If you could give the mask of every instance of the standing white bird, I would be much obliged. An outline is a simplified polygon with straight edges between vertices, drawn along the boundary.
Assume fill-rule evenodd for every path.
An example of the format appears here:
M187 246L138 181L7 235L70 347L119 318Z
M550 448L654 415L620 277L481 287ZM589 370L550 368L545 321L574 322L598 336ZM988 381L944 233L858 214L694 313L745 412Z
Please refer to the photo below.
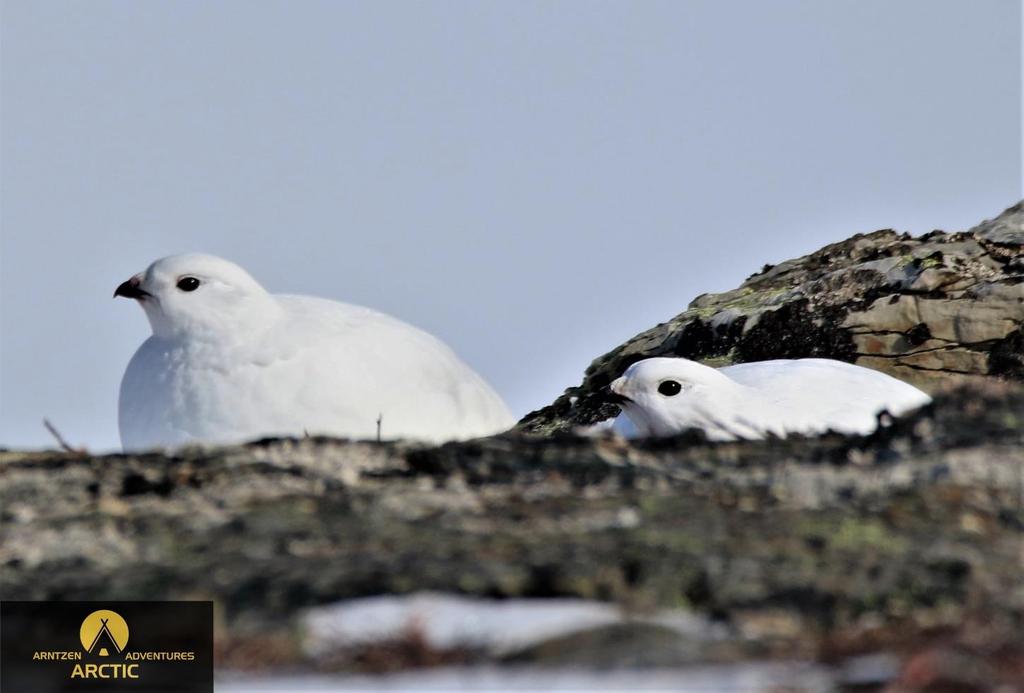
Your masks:
M136 299L145 311L153 332L132 357L122 380L119 401L119 429L125 450L178 445L194 441L227 443L274 435L328 434L356 438L408 438L436 441L489 435L509 428L515 422L500 397L441 341L423 331L370 309L313 297L269 294L242 267L210 255L188 254L162 258L118 287L114 295Z
M884 411L897 416L929 403L932 399L921 390L881 372L835 360L821 359L776 360L740 364L717 369L683 358L651 358L634 363L610 387L612 397L623 409L611 428L626 436L668 436L690 428L702 429L711 440L759 439L771 435L783 437L790 433L817 434L830 430L848 433L870 433L877 427L879 414Z

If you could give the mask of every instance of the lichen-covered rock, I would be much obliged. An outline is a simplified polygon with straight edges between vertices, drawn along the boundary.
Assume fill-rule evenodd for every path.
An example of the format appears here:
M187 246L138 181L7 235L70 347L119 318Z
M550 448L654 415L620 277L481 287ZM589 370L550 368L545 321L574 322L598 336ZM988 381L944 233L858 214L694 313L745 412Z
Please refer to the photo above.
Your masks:
M685 312L637 336L591 363L580 386L569 389L550 406L527 415L517 427L523 432L548 434L590 424L615 415L619 409L605 400L604 388L634 361L655 356L681 356L717 366L777 358L821 357L838 359L884 371L932 392L945 384L997 377L1024 381L1024 201L968 231L956 233L936 231L918 238L888 230L855 236L803 257L764 268L733 291L697 297Z
M898 645L939 628L956 635L969 623L985 622L985 644L1024 653L1024 388L991 382L939 395L933 405L868 437L838 436L712 444L693 434L651 441L511 436L430 447L399 443L356 443L326 439L270 440L237 447L135 455L0 452L0 591L6 599L215 599L224 614L225 639L285 632L301 608L355 597L429 590L497 598L566 596L617 602L636 613L683 608L721 623L731 635L721 644L721 657L859 652ZM565 642L567 654L581 641Z

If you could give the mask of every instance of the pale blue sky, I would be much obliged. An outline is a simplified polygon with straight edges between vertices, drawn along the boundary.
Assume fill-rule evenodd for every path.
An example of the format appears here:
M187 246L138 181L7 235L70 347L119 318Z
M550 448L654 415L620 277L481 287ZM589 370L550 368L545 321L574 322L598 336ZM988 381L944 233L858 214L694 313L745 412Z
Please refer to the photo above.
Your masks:
M235 259L272 291L313 294L374 306L437 333L496 386L518 415L545 404L579 378L590 359L680 310L698 293L728 289L759 268L859 232L890 226L911 232L963 228L1012 204L1021 193L1021 5L1019 0L676 0L669 2L523 2L101 1L4 0L2 7L2 221L0 247L0 447L49 445L41 420L46 415L72 440L100 450L117 446L116 395L122 369L149 329L139 308L110 296L116 285L157 257L196 249Z

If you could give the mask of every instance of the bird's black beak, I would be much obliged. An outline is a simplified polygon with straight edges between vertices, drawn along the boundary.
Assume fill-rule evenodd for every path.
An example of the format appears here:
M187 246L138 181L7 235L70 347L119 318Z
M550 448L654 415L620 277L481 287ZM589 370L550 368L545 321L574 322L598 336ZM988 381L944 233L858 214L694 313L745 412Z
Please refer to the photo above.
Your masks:
M140 300L151 295L140 287L140 280L137 276L132 278L124 282L117 287L113 295L115 297L121 296L127 298Z
M604 399L609 402L620 405L632 402L629 398L614 392L609 388L604 391Z

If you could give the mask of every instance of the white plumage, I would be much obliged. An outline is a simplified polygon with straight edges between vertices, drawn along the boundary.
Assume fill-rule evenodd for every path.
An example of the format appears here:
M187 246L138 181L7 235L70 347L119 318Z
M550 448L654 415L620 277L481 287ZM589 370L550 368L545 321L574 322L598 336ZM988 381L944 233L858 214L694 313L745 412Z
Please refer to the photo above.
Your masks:
M384 438L410 438L436 441L489 435L509 428L514 420L503 402L487 383L435 337L393 318L370 309L312 297L269 294L239 266L211 255L187 254L157 260L143 273L122 284L114 294L137 299L145 311L153 331L131 359L120 386L119 428L125 450L174 445L195 441L226 443L273 435L327 434L364 439L375 438L379 427Z
M824 359L777 360L740 364L716 369L683 358L651 358L633 364L610 387L622 407L622 414L614 421L613 430L630 437L671 435L690 428L702 429L711 440L756 439L772 435L782 437L790 433L817 434L832 430L848 433L869 433L877 427L878 415L885 410L896 417L931 401L928 395L913 386L880 372L839 361Z

